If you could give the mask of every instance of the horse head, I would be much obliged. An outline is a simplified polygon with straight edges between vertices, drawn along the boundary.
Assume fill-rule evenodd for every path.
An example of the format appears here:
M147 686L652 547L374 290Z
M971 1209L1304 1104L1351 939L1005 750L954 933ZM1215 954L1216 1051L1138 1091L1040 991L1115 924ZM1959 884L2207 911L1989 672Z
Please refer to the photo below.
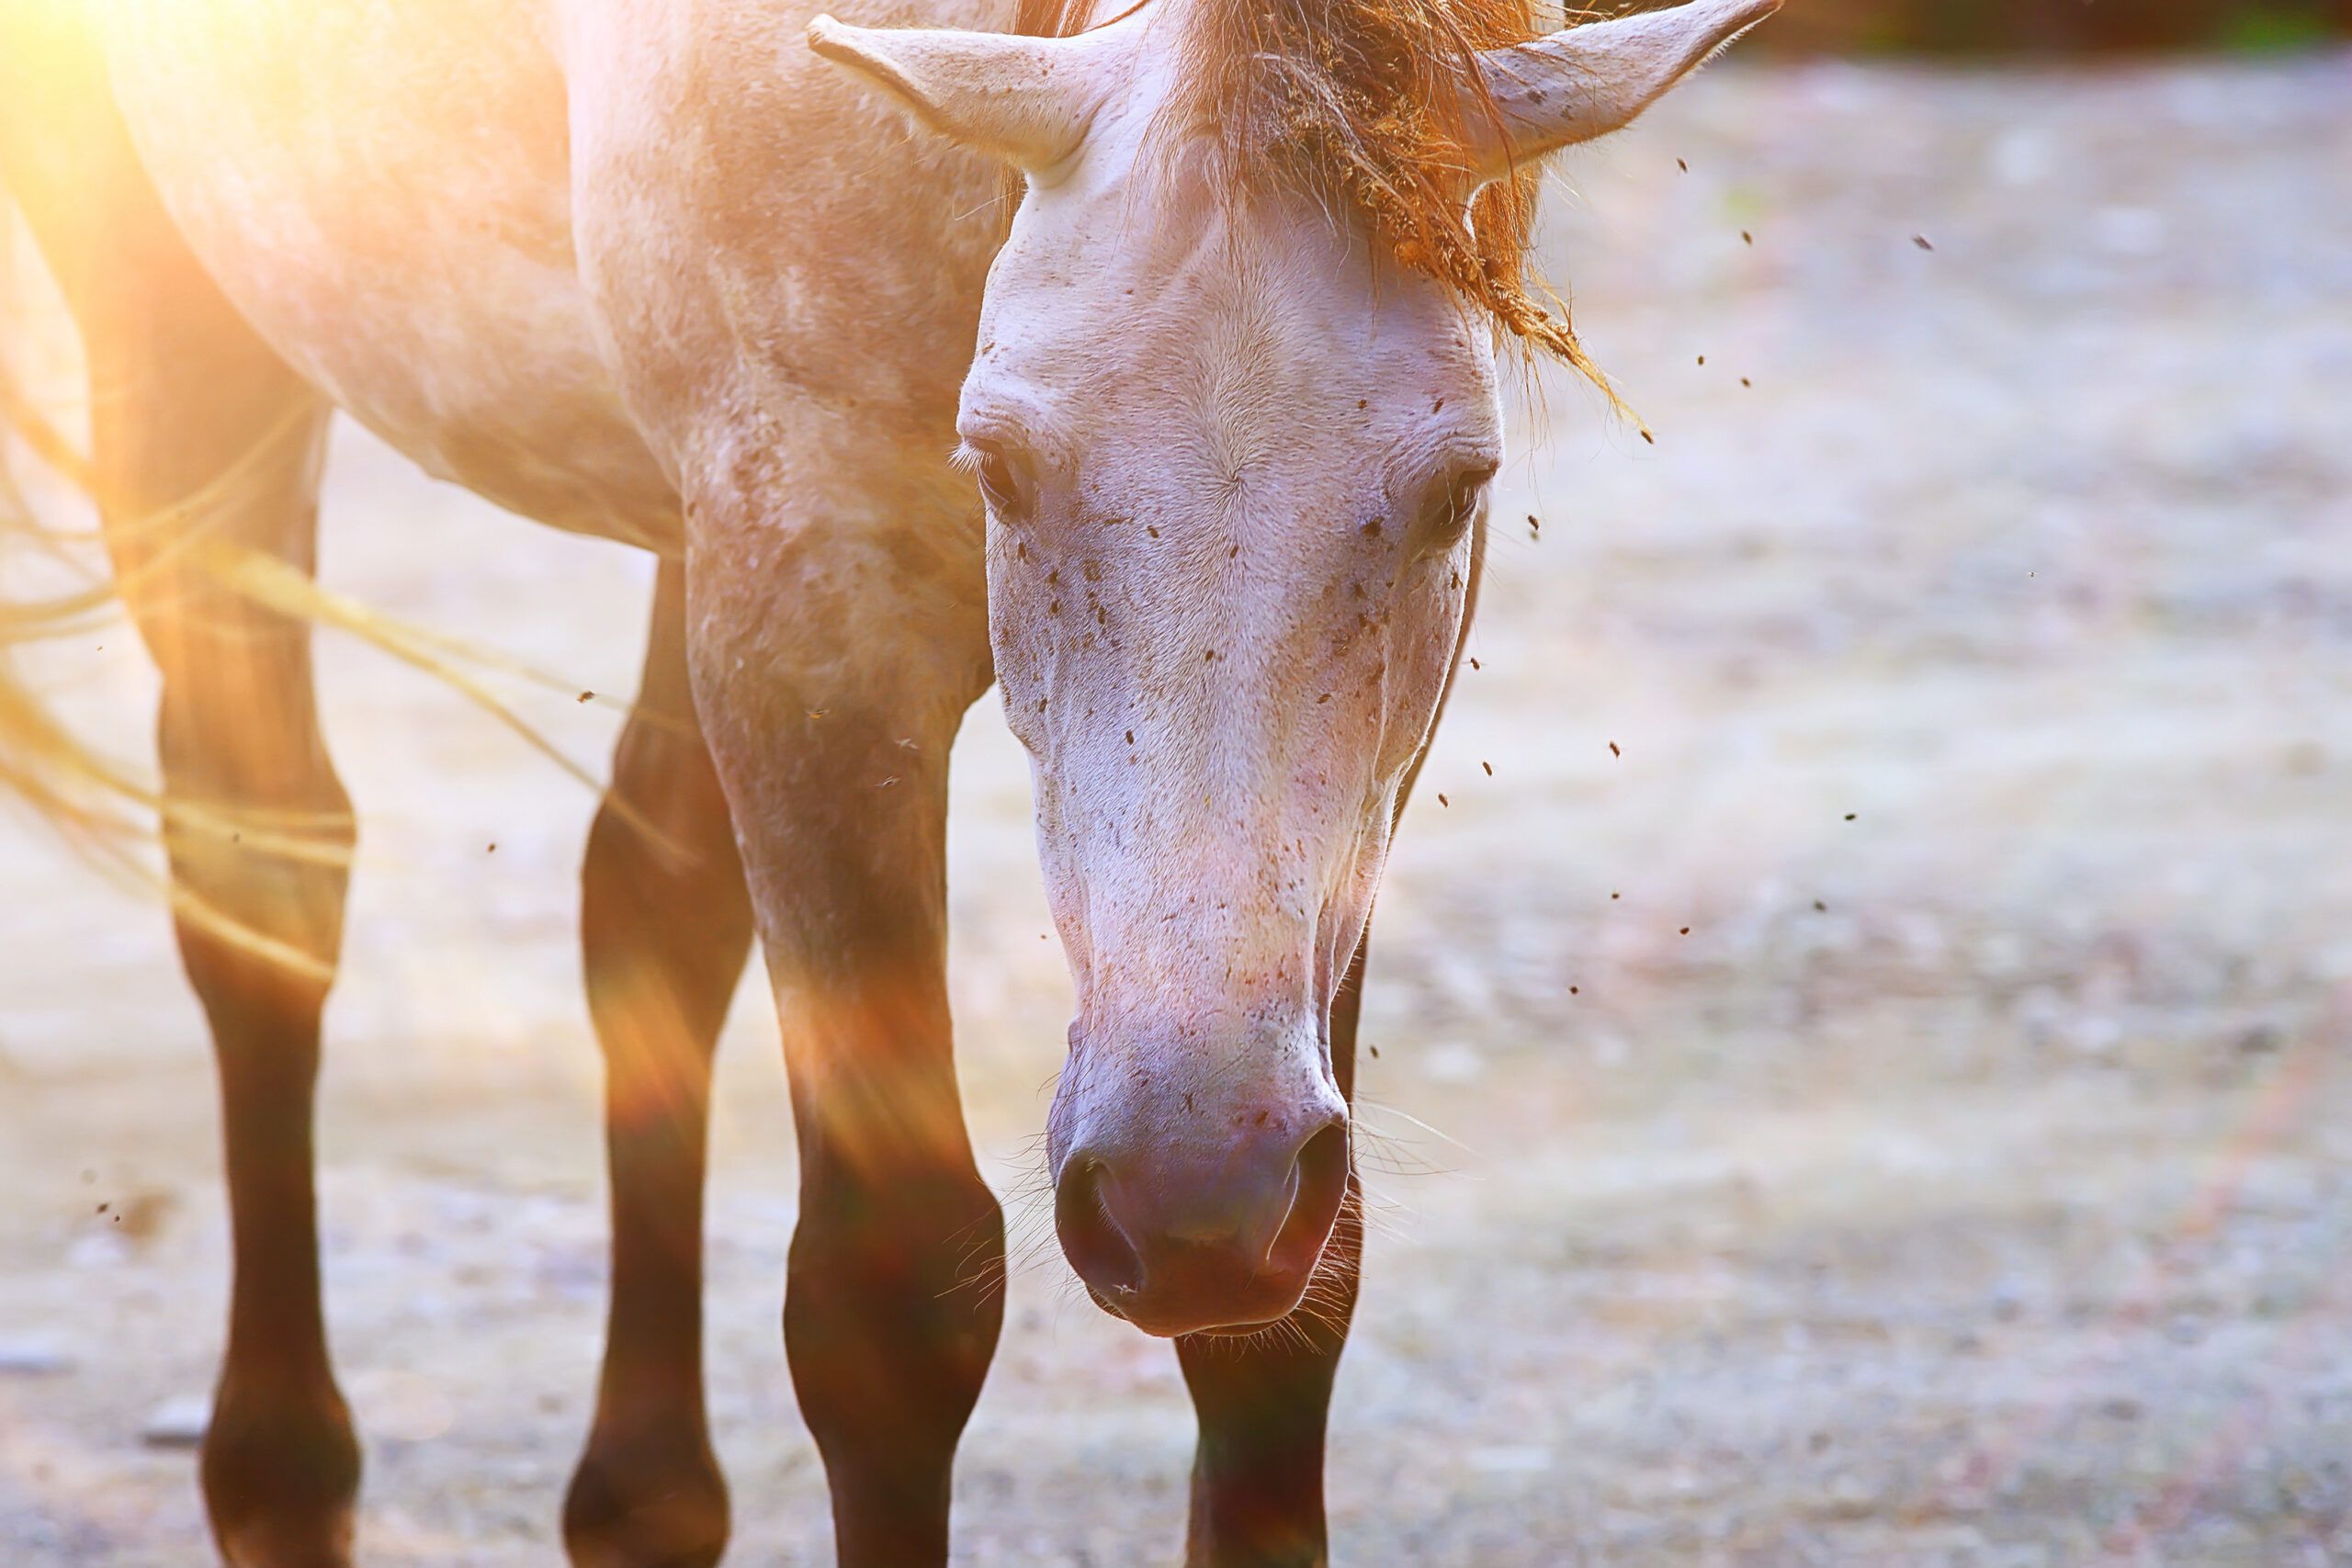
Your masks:
M1576 358L1565 323L1531 306L1517 276L1530 166L1545 152L1619 129L1777 0L1713 0L1529 39L1522 9L1369 0L1150 0L1105 25L1050 37L810 25L813 47L899 98L932 130L1008 161L1022 175L1018 203L990 276L958 419L963 451L986 503L991 643L1010 727L1030 754L1044 874L1079 999L1047 1135L1061 1245L1098 1303L1152 1334L1250 1330L1298 1309L1350 1191L1350 1111L1329 1046L1331 1011L1366 926L1403 791L1430 734L1470 616L1487 490L1504 457L1496 340L1513 333Z

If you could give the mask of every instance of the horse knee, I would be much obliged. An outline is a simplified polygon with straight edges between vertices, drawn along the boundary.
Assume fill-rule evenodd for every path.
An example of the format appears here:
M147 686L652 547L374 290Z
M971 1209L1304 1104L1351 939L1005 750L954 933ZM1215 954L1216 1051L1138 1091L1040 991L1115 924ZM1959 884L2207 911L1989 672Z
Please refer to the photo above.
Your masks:
M785 1321L788 1358L810 1428L831 1463L837 1450L851 1462L899 1444L950 1453L979 1391L1001 1326L1004 1234L1001 1209L975 1171L903 1174L880 1190L846 1180L809 1180L791 1249Z
M820 1153L804 1173L804 1211L792 1245L785 1323L787 1356L801 1408L825 1463L842 1568L935 1568L946 1561L952 1461L994 1351L1001 1320L1002 1220L993 1196L968 1166L954 1172L899 1172L878 1190L827 1166Z

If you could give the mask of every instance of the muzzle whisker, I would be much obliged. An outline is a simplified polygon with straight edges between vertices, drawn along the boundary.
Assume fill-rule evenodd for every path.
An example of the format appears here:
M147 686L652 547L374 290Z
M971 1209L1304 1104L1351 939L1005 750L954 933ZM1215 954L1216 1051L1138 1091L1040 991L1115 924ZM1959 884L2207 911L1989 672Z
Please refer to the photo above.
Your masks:
M1362 1114L1368 1111L1396 1118L1429 1136L1452 1146L1475 1161L1480 1157L1476 1149L1430 1123L1396 1107L1360 1094L1354 1101L1358 1132L1382 1144L1393 1147L1406 1147L1403 1140L1395 1134L1383 1133L1364 1124Z

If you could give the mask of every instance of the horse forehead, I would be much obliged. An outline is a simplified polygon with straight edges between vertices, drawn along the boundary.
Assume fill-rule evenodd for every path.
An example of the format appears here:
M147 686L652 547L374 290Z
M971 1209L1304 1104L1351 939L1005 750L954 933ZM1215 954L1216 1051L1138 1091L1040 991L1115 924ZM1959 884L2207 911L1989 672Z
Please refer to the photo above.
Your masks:
M1204 157L1161 146L1132 158L1123 146L1060 185L1032 192L991 283L981 349L966 387L966 410L989 410L1114 486L1152 491L1172 483L1200 494L1245 484L1252 491L1357 493L1378 482L1391 453L1429 445L1438 411L1451 410L1445 426L1475 421L1491 389L1492 368L1457 301L1432 278L1384 262L1381 243L1340 209L1279 181L1247 187L1217 177ZM1132 453L1136 463L1110 460L1109 447Z
M1078 422L1101 426L1129 419L1220 427L1338 399L1383 401L1390 376L1379 349L1400 346L1408 333L1420 352L1443 355L1446 317L1424 321L1401 289L1376 288L1363 257L1322 233L1295 236L1260 226L1245 231L1230 216L1185 225L1159 220L1103 226L1024 278L1019 263L1005 271L975 380L981 388L1003 375L1053 388Z

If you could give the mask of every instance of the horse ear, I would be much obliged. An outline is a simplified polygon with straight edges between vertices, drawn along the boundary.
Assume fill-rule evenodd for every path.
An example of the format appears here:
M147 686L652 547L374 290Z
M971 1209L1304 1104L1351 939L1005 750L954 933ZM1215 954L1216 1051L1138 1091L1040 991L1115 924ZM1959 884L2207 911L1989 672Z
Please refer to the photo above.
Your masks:
M1699 0L1693 4L1569 28L1524 44L1485 51L1478 62L1487 100L1467 103L1464 115L1475 174L1481 183L1505 176L1515 165L1623 128L1706 59L1777 10L1781 0Z
M815 52L865 78L911 110L926 126L961 144L999 154L1028 173L1051 167L1075 152L1113 84L1113 39L1103 31L1074 38L1043 38L956 29L859 28L820 14L808 26L807 38Z

